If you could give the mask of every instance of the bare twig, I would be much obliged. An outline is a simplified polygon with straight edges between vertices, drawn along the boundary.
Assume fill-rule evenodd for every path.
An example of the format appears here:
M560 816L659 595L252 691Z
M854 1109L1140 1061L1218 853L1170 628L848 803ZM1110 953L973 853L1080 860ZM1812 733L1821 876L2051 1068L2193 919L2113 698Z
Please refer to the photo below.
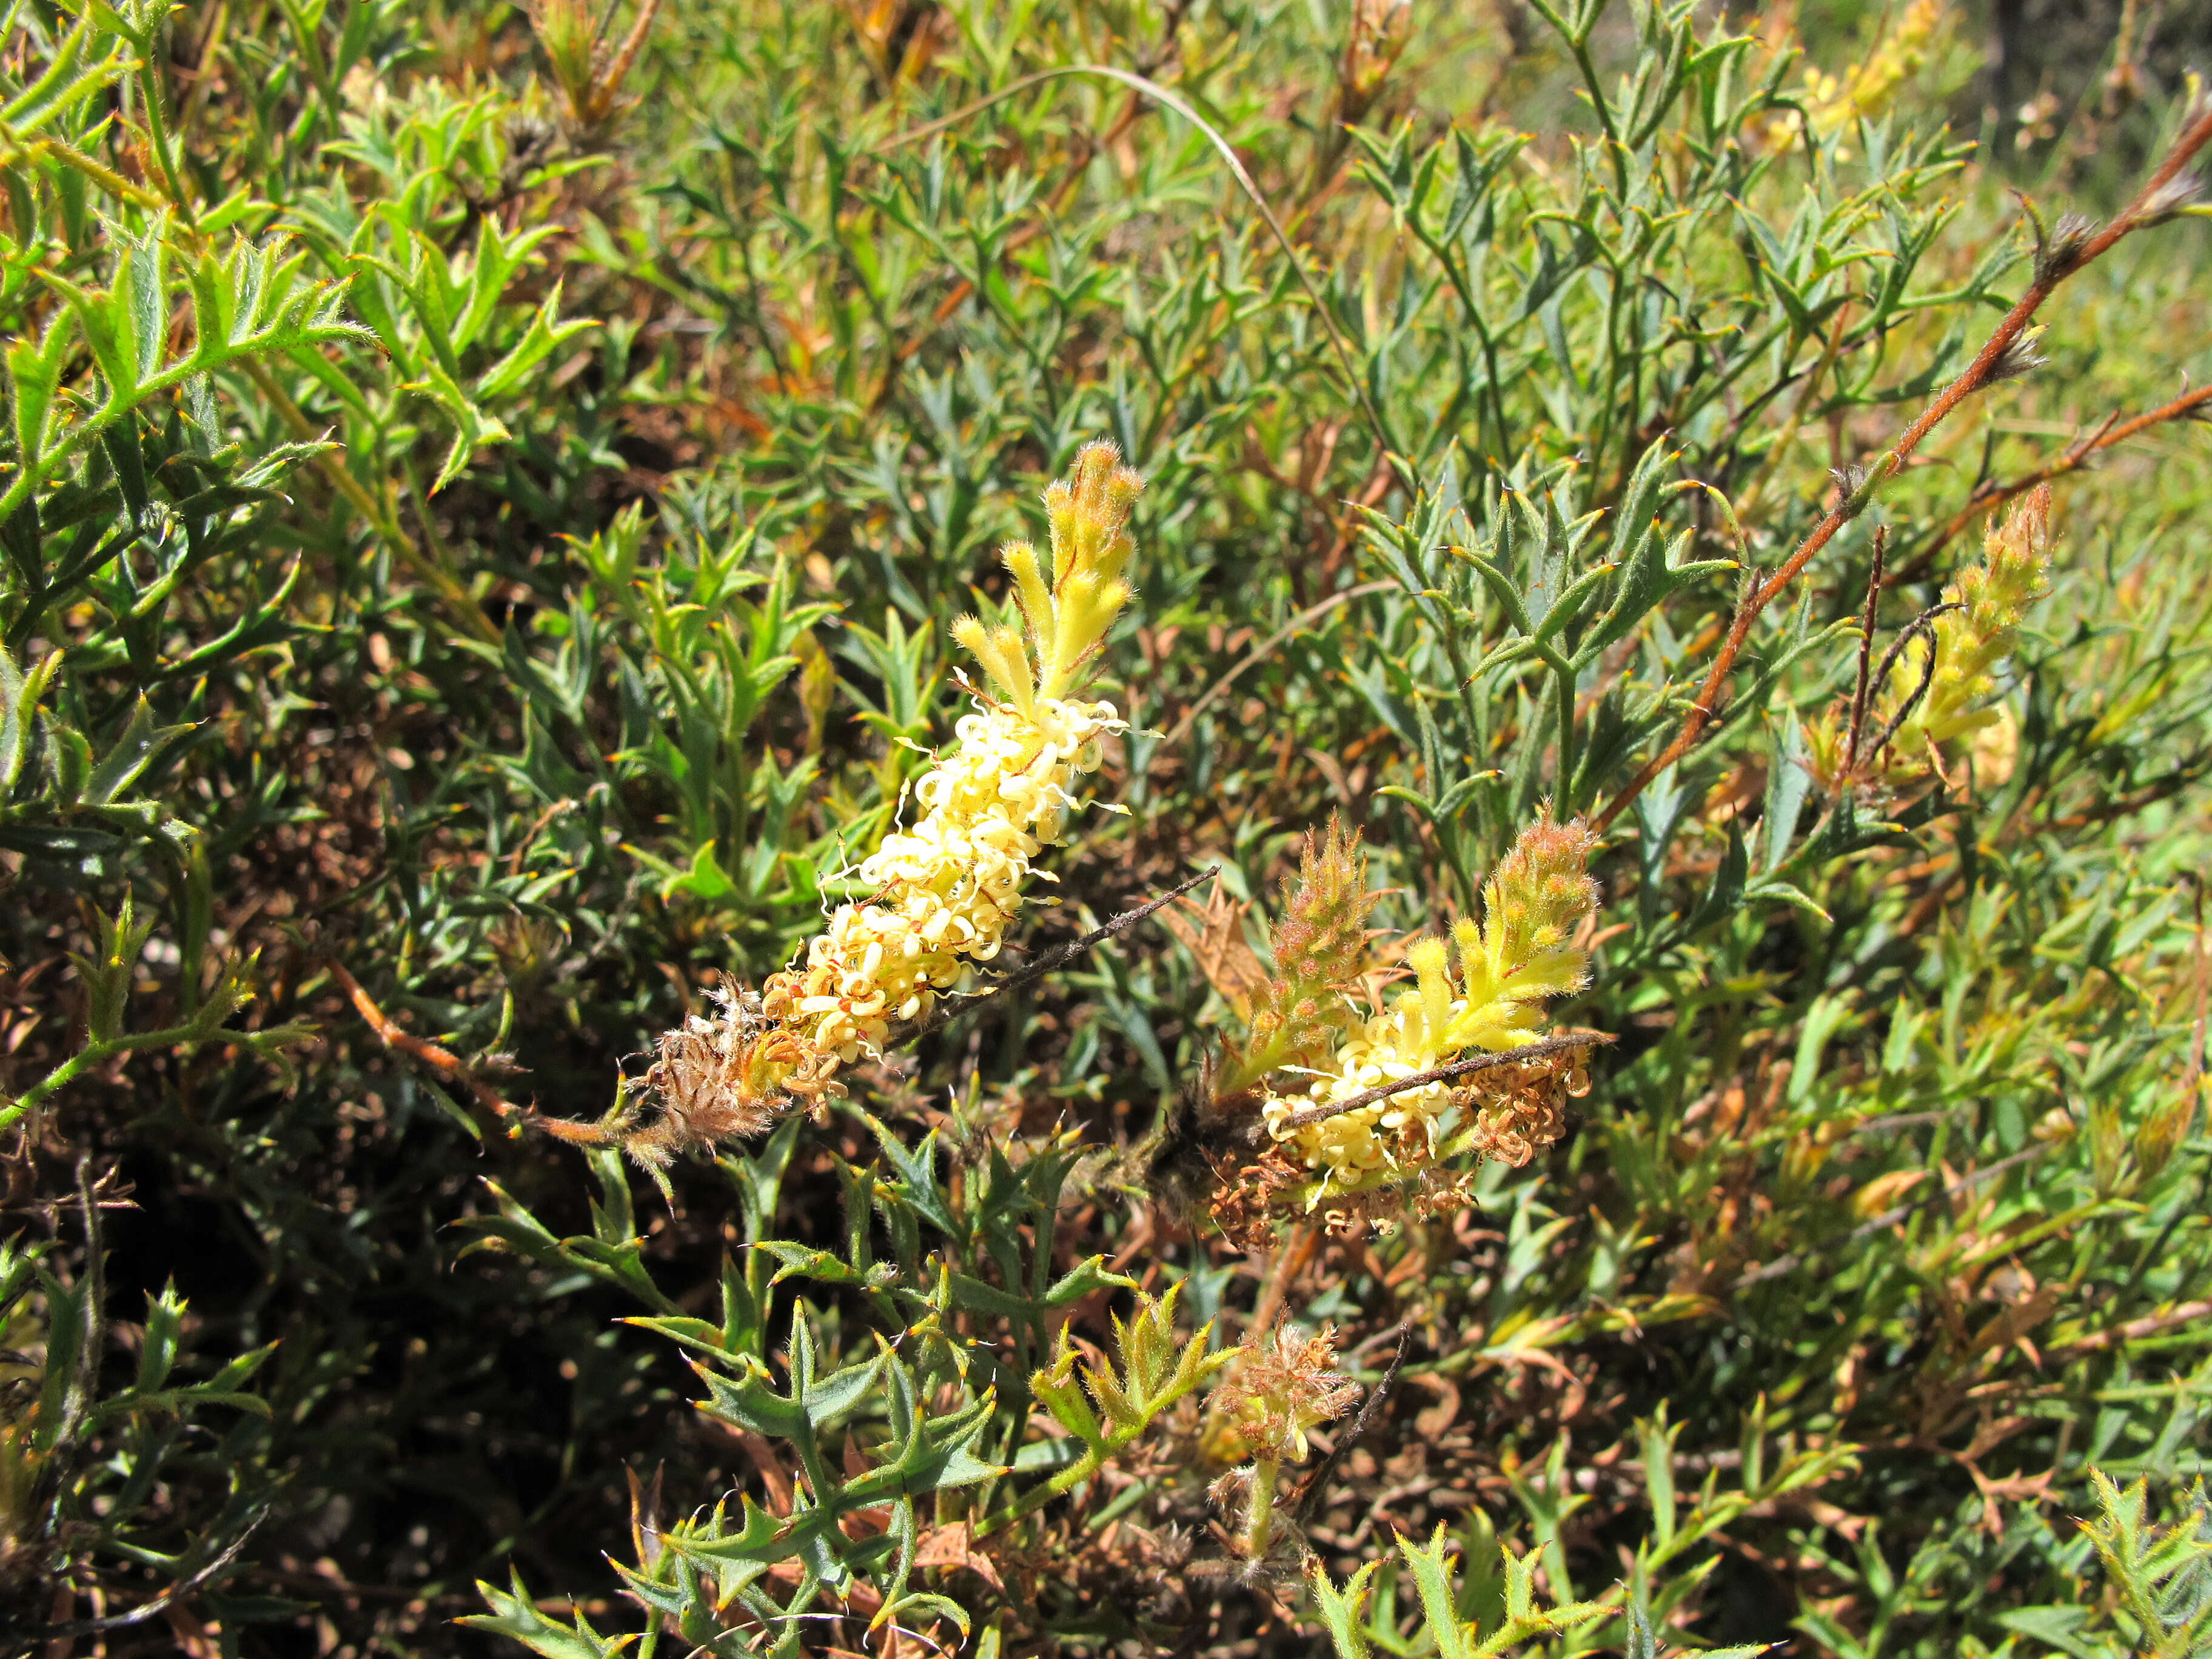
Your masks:
M2172 796L2193 780L2189 774L2178 771L2131 793L2091 808L2048 819L2045 827L2054 830L2075 830L2130 816Z
M594 101L600 106L593 113L602 118L611 112L621 86L642 47L659 8L662 0L644 0L630 28L602 74L595 77L593 89Z
M2036 1145L1972 1173L1924 1197L1895 1206L1838 1238L1802 1252L1792 1252L1738 1277L1728 1288L1731 1294L1796 1271L1809 1256L1846 1249L1900 1222L1929 1206L1970 1190L2046 1153L2051 1148L2047 1143Z
M144 1621L210 1583L232 1565L271 1507L265 1502L240 1534L222 1552L189 1577L172 1583L148 1601L120 1614L45 1626L31 1632L32 1638L65 1642L70 1638L125 1628Z
M1873 538L1872 558L1858 655L1856 679L1851 709L1844 772L1847 777L1855 771L1871 686L1869 672L1871 652L1879 602L1883 585L1883 565L1888 526L1877 526Z
M465 1087L481 1105L503 1121L514 1116L520 1109L473 1073L466 1063L443 1047L416 1036L390 1019L338 960L331 957L325 963L362 1018L385 1045L435 1071L441 1078Z
M1293 1519L1303 1519L1339 1462L1360 1438L1389 1392L1405 1362L1413 1322L1409 1318L1401 1322L1396 1330L1397 1342L1395 1354L1379 1381L1369 1391L1351 1425L1335 1435L1333 1445L1322 1462L1310 1472L1288 1502L1287 1511Z
M1025 964L957 1003L942 1005L929 1019L915 1026L901 1039L902 1042L917 1041L934 1033L951 1020L979 1007L989 1000L1030 984L1085 952L1097 944L1134 926L1219 872L1217 866L1209 866L1143 904L1119 914L1083 936L1042 952Z
M1932 625L1933 617L1945 611L1960 608L1955 603L1936 605L1905 625L1886 656L1875 680L1877 690L1885 682L1910 639L1917 635L1925 639L1928 647L1918 685L1904 700L1869 748L1869 756L1880 756L1930 690L1936 668L1939 651L1938 638Z
M2212 992L2212 959L2208 959L2204 916L2204 887L2201 876L2192 881L2194 912L2193 957L2195 1012L2188 1061L2184 1081L2184 1091L2193 1098L2204 1073L2207 1038L2208 992Z
M2045 1351L2043 1357L2046 1364L2069 1360L2131 1341L2140 1340L2173 1327L2201 1320L2212 1314L2212 1301L2197 1300L2179 1304L2161 1313L2147 1316Z
M1707 726L1754 622L1764 608L1789 586L1843 526L1863 512L1884 483L1903 469L1928 434L1970 396L1996 382L2030 321L2064 280L2100 257L2129 233L2158 219L2169 198L2167 188L2212 137L2212 106L2192 120L2129 206L2104 228L2075 244L2039 255L2032 284L1999 324L1969 366L1911 423L1863 478L1846 489L1793 554L1765 582L1752 581L1677 736L1632 779L1593 819L1592 830L1602 834L1650 784L1695 744Z
M1334 1103L1316 1106L1289 1115L1275 1127L1279 1131L1306 1127L1348 1112L1358 1110L1400 1092L1569 1050L1611 1044L1617 1040L1613 1035L1595 1031L1576 1031L1552 1036L1510 1050L1468 1057L1379 1085Z

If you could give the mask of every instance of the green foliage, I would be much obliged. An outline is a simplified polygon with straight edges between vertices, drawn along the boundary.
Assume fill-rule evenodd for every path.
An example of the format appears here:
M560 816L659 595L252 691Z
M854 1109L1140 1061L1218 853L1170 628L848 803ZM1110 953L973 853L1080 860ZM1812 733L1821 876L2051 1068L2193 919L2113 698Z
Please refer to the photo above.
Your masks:
M1340 1587L1331 1584L1318 1561L1309 1567L1316 1609L1342 1659L1363 1659L1377 1647L1394 1654L1421 1650L1425 1639L1439 1654L1486 1658L1540 1641L1547 1652L1567 1654L1611 1650L1656 1659L1655 1631L1675 1621L1719 1562L1709 1547L1747 1512L1817 1486L1850 1467L1850 1452L1768 1445L1762 1420L1747 1425L1737 1481L1723 1482L1720 1468L1711 1468L1696 1492L1679 1494L1674 1484L1677 1435L1664 1411L1636 1426L1641 1457L1632 1465L1649 1498L1652 1530L1637 1548L1626 1579L1617 1579L1595 1600L1545 1606L1535 1585L1541 1571L1553 1598L1571 1595L1572 1578L1562 1546L1567 1519L1589 1501L1573 1493L1565 1438L1556 1443L1541 1471L1513 1473L1511 1491L1531 1525L1530 1546L1523 1555L1497 1541L1486 1516L1468 1528L1469 1554L1485 1565L1453 1585L1454 1559L1442 1524L1425 1547L1401 1536L1396 1545L1404 1567L1382 1558L1367 1564ZM1395 1600L1405 1578L1412 1581L1420 1613L1411 1634L1401 1630ZM1727 1659L1745 1659L1765 1648L1756 1645L1714 1650ZM1503 1571L1486 1566L1494 1551Z
M2159 77L2191 20L2169 6L2041 131L1964 10L1846 5L1758 16L1631 0L1443 10L1272 4L503 6L21 1L1 14L0 1121L12 1136L0 1270L1 1647L98 1619L110 1650L655 1653L860 1650L1310 1652L1730 1651L1785 1638L1841 1659L2183 1652L2202 1635L2201 1429L2212 1349L2203 1079L2208 457L2185 411L2081 446L2204 379L2202 212L2122 237L2045 299L2039 368L1965 397L1899 470L1881 459L2040 276L2068 207L2108 224L2197 106ZM851 1097L648 1188L612 1153L537 1133L619 1110L655 1036L791 961L967 709L950 627L1017 604L994 550L1048 532L1037 491L1102 435L1140 473L1127 609L1104 633L1097 687L1132 724L1048 867L1061 903L1010 943L1019 962L1210 865L1222 873L1202 928L1129 927L848 1079ZM1588 985L1551 1017L1608 1034L1572 1133L1523 1169L1482 1164L1446 1212L1347 1238L1303 1216L1231 1248L1207 1217L1240 1200L1252 1145L1149 1134L1182 1102L1316 1064L1370 953L1480 915L1482 878L1543 811L1604 820ZM2000 498L2044 472L2054 489L2047 593L2008 593L1940 775L1851 787L1827 762L1855 699L1890 718ZM1203 1393L1278 1316L1337 1328L1338 1362L1370 1391L1273 1494L1273 1556L1223 1543ZM1249 909L1333 814L1362 842L1322 841L1271 962ZM1921 65L1861 102L1811 66Z
M1401 1538L1397 1547L1419 1596L1426 1636L1443 1659L1492 1659L1541 1637L1569 1633L1601 1614L1597 1606L1580 1603L1540 1608L1534 1587L1534 1565L1503 1547L1500 1553L1504 1580L1504 1604L1502 1620L1486 1636L1476 1623L1462 1623L1456 1613L1449 1574L1455 1558L1446 1553L1442 1528L1426 1547ZM1373 1651L1362 1618L1379 1560L1360 1569L1340 1591L1330 1586L1318 1562L1312 1567L1315 1602L1338 1653L1346 1659L1365 1659Z
M105 1304L97 1215L104 1195L81 1180L77 1193L87 1236L86 1274L73 1284L55 1275L40 1244L0 1244L0 1329L10 1343L40 1351L33 1376L10 1379L9 1404L0 1423L0 1559L18 1583L61 1576L82 1555L106 1556L131 1577L181 1595L220 1578L276 1502L276 1487L264 1465L271 1408L252 1385L276 1345L240 1354L197 1382L179 1380L188 1304L170 1287L147 1297L135 1375L120 1382L102 1379L113 1333ZM167 1486L202 1488L211 1505L198 1526L181 1528ZM46 1634L66 1640L84 1633L63 1619Z
M2021 1633L2073 1654L2149 1654L2160 1659L2203 1653L2212 1618L2212 1516L2208 1516L2202 1480L2174 1496L2163 1526L2149 1521L2149 1483L2141 1479L2124 1490L2099 1470L2092 1477L2100 1514L2080 1524L2116 1595L2105 1597L2106 1606L2059 1604L2024 1608L2006 1616L2005 1624Z
M627 1322L679 1343L708 1393L697 1409L732 1430L769 1483L772 1509L746 1495L671 1524L647 1515L637 1533L638 1565L620 1569L633 1596L692 1643L713 1644L738 1617L777 1652L799 1653L804 1625L830 1597L872 1593L872 1630L950 1617L966 1633L969 1617L958 1603L911 1583L925 1526L978 1539L1003 1531L1095 1477L1230 1358L1173 1334L1178 1285L1115 1323L1115 1362L1077 1373L1065 1310L1100 1291L1132 1284L1093 1256L1048 1278L1055 1215L1082 1149L1068 1136L1036 1149L1018 1165L969 1125L942 1173L938 1134L909 1149L883 1123L858 1114L882 1157L877 1170L837 1165L846 1202L843 1252L813 1249L766 1236L804 1120L788 1119L754 1155L720 1160L747 1223L744 1254L723 1260L719 1321L679 1314L644 1263L623 1164L611 1151L592 1154L600 1193L592 1235L559 1239L503 1194L501 1218L477 1223L487 1243L617 1285L655 1312ZM602 1651L588 1620L546 1621L523 1595L483 1587L495 1613L470 1620L552 1655ZM790 1302L788 1346L770 1351L778 1287L788 1282L847 1287L873 1317L847 1320L801 1297ZM1042 1406L1069 1437L1033 1440L1027 1422ZM871 1217L892 1241L889 1260L876 1259Z
M1179 1285L1158 1301L1140 1296L1135 1317L1127 1325L1115 1319L1115 1365L1104 1370L1085 1366L1079 1388L1073 1376L1078 1358L1063 1326L1052 1363L1032 1376L1030 1387L1054 1419L1083 1445L1085 1455L1054 1480L1053 1486L1062 1491L1089 1477L1109 1458L1137 1439L1167 1409L1227 1362L1231 1355L1206 1352L1210 1327L1180 1344L1174 1334L1174 1311Z

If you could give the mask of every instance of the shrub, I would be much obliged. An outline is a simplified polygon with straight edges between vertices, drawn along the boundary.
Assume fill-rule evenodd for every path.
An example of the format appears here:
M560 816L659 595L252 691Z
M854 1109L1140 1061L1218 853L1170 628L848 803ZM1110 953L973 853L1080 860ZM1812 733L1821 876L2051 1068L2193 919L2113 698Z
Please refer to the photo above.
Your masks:
M10 11L0 83L9 428L0 441L0 804L9 1234L0 1244L0 1601L11 1651L1546 1651L2187 1652L2203 1635L2197 1428L2211 1364L2203 1093L2206 675L2199 173L2212 108L2130 6L2079 106L2001 111L1976 147L1972 20L1937 2L1794 19L1628 0L1432 15L1401 5L659 7L39 4Z

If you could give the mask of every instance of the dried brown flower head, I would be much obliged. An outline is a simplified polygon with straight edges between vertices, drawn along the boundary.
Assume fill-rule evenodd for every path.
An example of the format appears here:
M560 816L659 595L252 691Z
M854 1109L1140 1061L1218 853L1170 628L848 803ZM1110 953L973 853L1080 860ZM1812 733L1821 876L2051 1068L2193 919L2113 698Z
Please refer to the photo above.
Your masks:
M1301 1338L1287 1322L1253 1344L1241 1364L1216 1394L1216 1407L1250 1455L1258 1459L1297 1462L1307 1455L1309 1430L1342 1415L1361 1397L1361 1385L1332 1368L1335 1358L1334 1327L1324 1326L1312 1336Z
M1590 1086L1584 1050L1565 1050L1480 1074L1474 1085L1455 1092L1454 1102L1470 1116L1469 1145L1480 1156L1519 1168L1526 1166L1536 1152L1556 1144L1565 1127L1569 1100L1587 1095Z
M1240 1249L1261 1249L1273 1243L1276 1223L1298 1208L1295 1195L1310 1181L1310 1173L1278 1147L1270 1146L1249 1163L1218 1158L1211 1161L1215 1186L1207 1214L1227 1240Z
M680 1154L754 1136L771 1127L784 1103L793 1098L814 1103L840 1090L834 1079L840 1057L810 1044L799 1033L765 1019L757 1000L724 988L712 993L720 1007L715 1018L693 1016L658 1039L657 1056L642 1079L640 1092L651 1104L635 1099L611 1122L585 1124L530 1115L528 1124L573 1144L616 1146L665 1184L661 1173Z
M690 1018L683 1027L661 1034L657 1060L646 1073L645 1085L658 1096L659 1111L652 1122L624 1136L623 1149L645 1163L665 1166L678 1152L758 1134L773 1123L780 1094L812 1100L836 1089L836 1054L811 1049L789 1029L766 1024L744 1000L726 991L716 993L723 1006L720 1018Z

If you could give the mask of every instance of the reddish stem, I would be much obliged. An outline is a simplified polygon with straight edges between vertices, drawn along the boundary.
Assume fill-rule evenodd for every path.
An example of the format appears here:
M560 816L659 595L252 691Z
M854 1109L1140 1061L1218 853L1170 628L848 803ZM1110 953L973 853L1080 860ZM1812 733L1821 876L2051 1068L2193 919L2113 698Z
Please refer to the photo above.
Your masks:
M1841 528L1867 507L1881 484L1903 468L1925 437L1968 397L1989 383L1993 371L2046 300L2067 277L2087 265L2142 223L2148 205L2212 137L2212 107L2194 119L2122 215L2087 240L2070 258L2052 261L2039 271L2030 287L2002 320L1970 365L1914 420L1856 487L1842 497L1771 579L1748 581L1735 617L1680 730L1668 747L1643 768L1593 820L1593 831L1604 832L1650 783L1692 747L1709 725L1738 654L1759 615L1791 582Z

